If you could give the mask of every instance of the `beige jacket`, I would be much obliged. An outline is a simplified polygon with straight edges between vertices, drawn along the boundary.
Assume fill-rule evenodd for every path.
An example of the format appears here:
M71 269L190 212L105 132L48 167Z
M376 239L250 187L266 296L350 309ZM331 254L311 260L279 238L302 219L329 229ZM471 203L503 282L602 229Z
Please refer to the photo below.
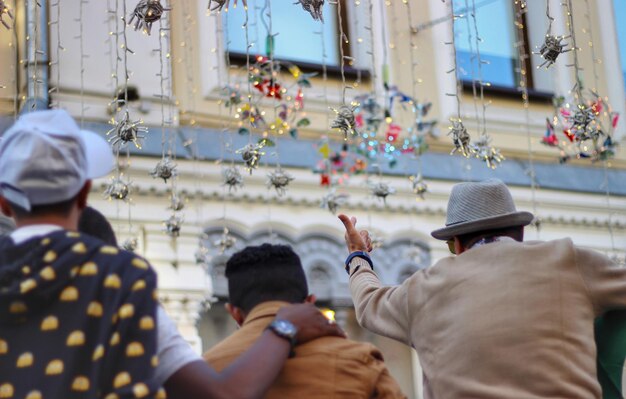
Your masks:
M338 337L323 337L295 347L296 357L288 359L280 374L265 397L267 399L354 399L358 398L371 399L406 399L396 381L390 376L379 350L371 344L358 342ZM240 329L204 354L205 360L218 371L223 370L254 343L274 318L280 307L287 306L286 302L264 302L253 308Z
M430 268L416 272L400 286L382 287L378 278L362 259L356 258L350 266L362 265L349 281L359 323L369 330L415 347L419 355L428 387L427 397L439 399L452 398L554 398L581 399L600 398L601 392L596 376L596 351L593 332L593 320L607 309L626 307L626 269L617 268L607 257L596 252L575 247L570 239L545 242L530 242L520 243L508 239L472 249L458 256L444 258Z

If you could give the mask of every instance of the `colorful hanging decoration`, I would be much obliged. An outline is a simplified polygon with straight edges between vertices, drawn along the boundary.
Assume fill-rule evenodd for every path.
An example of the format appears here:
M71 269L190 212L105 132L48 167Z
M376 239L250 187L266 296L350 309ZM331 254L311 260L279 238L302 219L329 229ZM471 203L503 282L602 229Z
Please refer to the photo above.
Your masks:
M312 17L315 21L319 21L323 22L323 12L324 0L298 0L295 4L301 4L304 10L310 13Z
M6 0L0 0L0 23L5 26L6 29L11 29L10 25L3 19L5 15L7 16L9 20L13 20L13 16L11 11L5 1Z
M219 248L220 254L224 254L224 252L231 248L236 244L237 240L234 236L230 235L228 228L224 227L222 234L218 240L214 241L213 245L218 248Z
M452 136L454 147L450 154L453 154L459 151L463 156L468 157L472 154L472 150L470 146L470 136L467 130L463 124L461 120L452 120L451 118L452 126L448 128L451 131L447 134Z
M235 191L239 188L243 187L244 183L243 182L243 177L238 167L232 166L223 168L222 173L222 177L223 181L222 185L228 187L229 194L230 192Z
M142 126L142 121L139 120L135 121L131 121L128 111L126 110L123 118L119 121L117 123L113 117L109 123L114 126L107 132L107 136L111 135L109 140L112 145L122 147L131 142L134 144L136 148L141 149L141 143L138 141L146 137L140 134L147 132L148 128Z
M169 157L165 157L159 161L151 173L154 178L161 178L167 184L167 180L177 175L176 167L177 167Z
M491 145L491 137L485 134L483 134L476 140L471 144L471 151L475 157L486 163L489 168L494 169L506 158L500 154L500 150L496 148Z
M424 180L421 174L417 174L409 177L412 187L413 192L416 194L419 200L423 200L425 199L424 195L428 192L428 185Z
M107 199L112 200L112 199L126 201L128 201L131 190L131 186L130 182L125 181L120 177L112 178L104 193L104 197Z
M280 198L286 194L286 189L290 182L295 178L281 168L279 167L268 174L268 178L267 183L268 188L274 188Z
M341 193L337 193L335 188L333 186L329 191L322 199L320 207L329 210L332 214L336 214L337 210L341 207L346 204L349 197L349 195Z
M544 42L537 52L533 52L533 54L537 54L541 56L544 60L544 62L536 68L540 68L546 65L546 69L547 69L556 62L559 55L568 52L572 50L572 48L566 49L567 43L561 42L568 37L564 36L556 36L548 33L545 37L545 41Z
M225 5L227 11L229 6L230 0L209 0L208 6L208 10L212 12L216 11L221 12ZM247 8L247 0L242 0L243 6ZM237 5L237 0L234 0L234 7L238 6Z
M181 217L175 215L171 215L170 218L164 221L165 227L165 233L172 238L179 237L182 226L183 221Z
M392 187L388 184L384 182L379 182L377 183L370 183L370 191L373 196L383 201L386 206L386 198L390 195L396 194L396 189Z
M614 158L617 145L613 139L613 134L619 122L619 114L611 110L606 100L591 90L587 99L582 98L578 104L573 106L562 97L554 97L553 104L555 109L553 117L546 119L546 130L542 139L541 143L550 147L558 148L560 153L559 160L562 164L571 159L590 159L595 162ZM559 133L563 134L559 140Z
M170 9L163 7L160 0L140 0L131 15L128 24L130 25L136 19L134 27L135 31L142 29L146 34L150 35L151 33L152 24L160 19L165 11L170 11Z

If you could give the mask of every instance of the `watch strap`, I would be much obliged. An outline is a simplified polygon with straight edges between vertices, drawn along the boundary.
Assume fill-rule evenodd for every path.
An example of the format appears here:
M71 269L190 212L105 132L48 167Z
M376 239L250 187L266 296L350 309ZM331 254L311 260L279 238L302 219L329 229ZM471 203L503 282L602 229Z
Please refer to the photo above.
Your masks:
M277 326L278 319L274 319L267 327L266 330L269 330L277 336L284 339L288 341L290 345L289 358L293 358L296 354L294 349L296 345L296 339L295 334L291 336L284 334ZM286 320L281 320L282 322L286 322L293 325L292 323ZM295 332L295 326L294 329Z
M345 262L345 269L349 276L351 276L359 270L361 266L365 267L369 266L371 270L374 270L373 263L368 253L364 251L355 251L350 254L347 258Z

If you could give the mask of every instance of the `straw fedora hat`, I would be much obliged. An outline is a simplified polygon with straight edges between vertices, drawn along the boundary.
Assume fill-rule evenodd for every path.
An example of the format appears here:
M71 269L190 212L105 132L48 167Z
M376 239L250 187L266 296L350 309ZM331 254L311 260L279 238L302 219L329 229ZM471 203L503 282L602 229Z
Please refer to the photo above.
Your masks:
M436 230L430 233L435 239L448 240L455 236L487 230L518 226L525 226L531 223L534 217L532 213L521 211L517 211L510 192L506 185L500 179L491 179L481 182L462 183L454 185L448 203L447 212L446 227Z

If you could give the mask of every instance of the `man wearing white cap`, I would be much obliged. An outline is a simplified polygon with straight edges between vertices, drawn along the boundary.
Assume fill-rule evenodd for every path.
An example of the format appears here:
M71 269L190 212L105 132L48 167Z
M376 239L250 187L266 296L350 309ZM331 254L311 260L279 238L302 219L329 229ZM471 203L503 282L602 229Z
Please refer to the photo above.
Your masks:
M221 373L215 372L183 342L171 321L164 316L157 319L156 274L144 259L77 231L79 218L86 206L92 179L107 174L113 166L113 156L107 142L95 133L80 130L74 121L64 110L50 110L25 114L4 135L0 144L0 207L3 213L14 218L18 228L7 237L0 237L0 398L51 399L97 398L110 399L143 398L164 398L166 393L158 386L163 383L173 398L244 398L261 397L279 373L293 346L323 336L344 334L337 326L329 323L313 305L303 304L281 308L277 315L281 328L268 329L249 350ZM157 353L157 337L161 345Z
M601 390L596 375L596 348L594 342L594 318L613 308L626 308L626 269L618 269L609 258L596 252L576 247L569 238L546 242L523 242L523 227L532 221L533 214L517 211L508 188L499 180L458 184L453 187L448 206L446 226L432 232L433 237L446 241L454 256L444 258L431 267L418 271L399 286L382 287L367 252L372 249L368 231L357 231L355 218L339 215L346 229L346 241L351 254L346 261L346 270L350 276L350 289L360 324L371 331L403 342L417 349L423 370L426 398L600 398Z

